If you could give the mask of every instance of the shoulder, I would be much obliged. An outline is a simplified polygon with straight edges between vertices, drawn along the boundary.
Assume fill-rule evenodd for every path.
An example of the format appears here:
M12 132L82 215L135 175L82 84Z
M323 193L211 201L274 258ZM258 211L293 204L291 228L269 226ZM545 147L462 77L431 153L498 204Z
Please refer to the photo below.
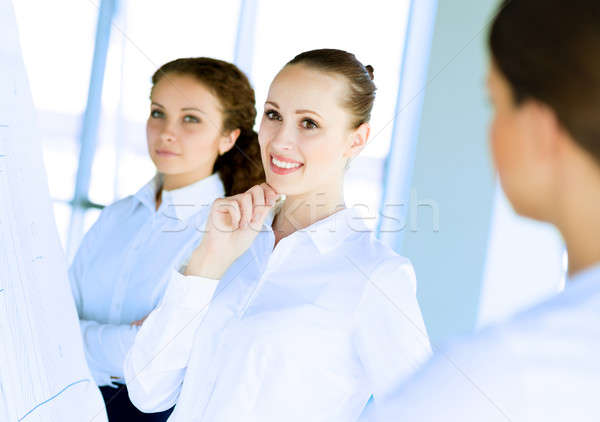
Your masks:
M600 342L597 341L600 331L595 321L600 317L600 292L580 291L571 291L567 290L520 313L497 327L503 331L505 343L511 346L512 353L519 359L525 362L537 356L538 359L545 355L560 354L562 360L570 359L577 360L583 365L586 359L597 360L592 356L600 353ZM554 360L556 366L559 362Z
M359 310L377 309L383 302L391 301L396 304L404 304L416 300L416 275L412 264L408 258L400 255L368 232L353 234L346 256L348 261L348 269L360 273L361 289Z
M85 235L82 245L84 245L86 240L95 242L98 241L98 236L104 236L101 234L112 230L113 227L118 224L123 224L124 220L129 217L139 202L134 196L128 196L117 201L112 204L107 206L102 209L97 219Z
M578 292L564 292L519 313L505 321L484 327L474 334L457 338L446 346L444 354L465 367L469 367L475 372L491 374L500 379L516 374L523 373L535 366L550 364L545 370L548 374L563 361L581 361L593 356L593 362L600 351L600 343L595 340L600 333L595 323L600 313L600 295L582 297ZM495 361L495 365L488 364Z
M371 277L379 277L394 274L414 279L414 272L412 264L408 258L400 255L387 245L375 237L373 233L369 232L362 232L351 235L346 243L346 255L348 259L353 261L359 266Z
M458 337L445 345L429 365L437 369L431 372L455 374L460 382L473 382L492 391L496 389L498 394L508 394L509 385L516 389L520 388L524 374L535 368L539 368L549 364L543 371L548 375L559 365L559 361L566 357L577 358L571 355L570 350L574 350L579 357L583 357L581 350L588 348L580 342L588 342L590 335L581 335L581 330L574 321L571 309L565 305L565 300L559 295L518 314L508 320L483 327L475 333ZM464 379L462 372L468 373L471 379Z
M434 356L419 369L408 381L403 383L388 397L381 410L388 417L393 415L397 420L428 420L432 421L461 420L507 421L505 410L515 409L515 404L521 400L523 391L519 371L510 363L511 357L506 352L506 343L501 329L494 327L483 331L479 335L460 338L437 350Z
M135 196L131 195L114 202L103 209L103 214L112 215L122 215L126 214L131 213L134 209L140 202Z
M103 208L97 222L107 223L111 221L117 220L121 220L129 216L140 202L135 196L131 195L114 202Z

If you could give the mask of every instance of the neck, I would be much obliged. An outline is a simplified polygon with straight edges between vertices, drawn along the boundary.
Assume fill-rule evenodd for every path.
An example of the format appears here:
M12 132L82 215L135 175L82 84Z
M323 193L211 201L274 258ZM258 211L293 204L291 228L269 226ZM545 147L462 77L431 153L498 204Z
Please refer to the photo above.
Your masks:
M161 204L162 193L163 189L169 191L182 188L190 185L211 176L211 172L204 170L196 172L177 174L163 174L163 182L157 191L156 196L156 210L158 210Z
M570 211L566 221L559 227L565 241L567 247L569 259L569 277L588 268L600 263L600 218L598 217L600 213L600 200L596 200L594 205L581 201L576 209ZM600 189L596 194L596 198L600 198Z
M168 190L173 190L185 187L204 179L208 177L212 174L212 169L202 169L202 170L191 172L175 174L163 174L163 183L161 189Z
M283 238L299 230L301 230L333 214L341 209L345 208L343 193L341 189L328 192L319 191L298 195L288 196L282 205L273 222L272 227L275 233L276 243Z
M586 154L580 161L562 173L562 194L557 201L559 210L557 221L554 222L559 229L565 241L569 257L569 277L588 268L600 263L600 170L594 160Z

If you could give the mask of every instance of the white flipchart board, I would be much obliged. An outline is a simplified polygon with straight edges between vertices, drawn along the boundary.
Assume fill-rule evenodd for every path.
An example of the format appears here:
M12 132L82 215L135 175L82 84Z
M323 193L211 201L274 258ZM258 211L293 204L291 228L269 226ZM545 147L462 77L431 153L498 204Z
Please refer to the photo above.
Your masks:
M10 0L0 0L0 344L0 421L51 422L103 422L107 420L101 395L91 376L85 360L76 311L68 281L66 259L59 240L50 200L39 135L36 129L34 108L20 49L13 6ZM60 65L48 62L48 66Z

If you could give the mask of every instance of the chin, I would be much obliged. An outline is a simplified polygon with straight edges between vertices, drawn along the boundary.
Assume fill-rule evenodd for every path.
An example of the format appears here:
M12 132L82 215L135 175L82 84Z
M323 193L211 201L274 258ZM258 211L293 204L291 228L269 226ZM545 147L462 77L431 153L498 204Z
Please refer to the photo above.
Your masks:
M519 216L545 222L549 220L545 214L544 215L543 209L538 202L536 197L533 195L521 194L513 192L505 192L507 197L515 213Z
M292 180L282 180L282 177L278 175L272 175L268 174L266 178L266 183L270 186L278 193L288 195L295 195L304 192L302 184L296 182L296 183Z
M167 165L160 165L160 163L159 162L156 166L157 171L162 174L167 175L175 175L179 174L183 172L182 169L175 167L177 166Z

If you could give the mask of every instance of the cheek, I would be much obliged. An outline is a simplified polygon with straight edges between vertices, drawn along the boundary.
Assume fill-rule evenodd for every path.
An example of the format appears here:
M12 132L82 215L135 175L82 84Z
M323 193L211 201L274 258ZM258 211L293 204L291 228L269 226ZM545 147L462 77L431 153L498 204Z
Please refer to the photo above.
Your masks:
M266 169L269 165L269 161L268 152L271 145L273 141L276 137L280 128L276 123L267 120L264 117L260 125L258 133L258 140L261 153L261 158L263 165Z
M146 123L146 128L147 142L149 146L155 144L160 135L160 129L158 124L149 118Z
M342 156L343 144L341 141L344 135L338 134L330 134L324 133L299 142L299 148L302 155L308 164L307 171L314 175L320 179L328 177L336 173L344 167L345 161Z
M490 127L490 138L491 148L494 164L499 173L501 178L508 172L510 171L511 163L514 163L514 157L516 153L514 142L515 134L509 121L502 116L495 116Z
M490 125L489 130L489 135L490 149L492 154L494 165L498 171L500 166L501 158L501 153L500 140L501 136L499 124L497 118L494 118Z
M502 188L516 212L527 216L530 203L534 194L535 190L532 191L530 168L530 164L528 160L527 144L514 114L511 118L502 119L498 119L493 123L490 131L491 143L491 147L496 168L498 172Z
M267 146L272 138L272 130L267 123L266 124L263 119L261 123L258 133L258 138L259 144L261 151L261 156L264 158L266 151Z
M218 153L218 134L216 130L206 125L182 128L179 134L178 139L182 151L188 159L196 159L204 157L213 153Z

